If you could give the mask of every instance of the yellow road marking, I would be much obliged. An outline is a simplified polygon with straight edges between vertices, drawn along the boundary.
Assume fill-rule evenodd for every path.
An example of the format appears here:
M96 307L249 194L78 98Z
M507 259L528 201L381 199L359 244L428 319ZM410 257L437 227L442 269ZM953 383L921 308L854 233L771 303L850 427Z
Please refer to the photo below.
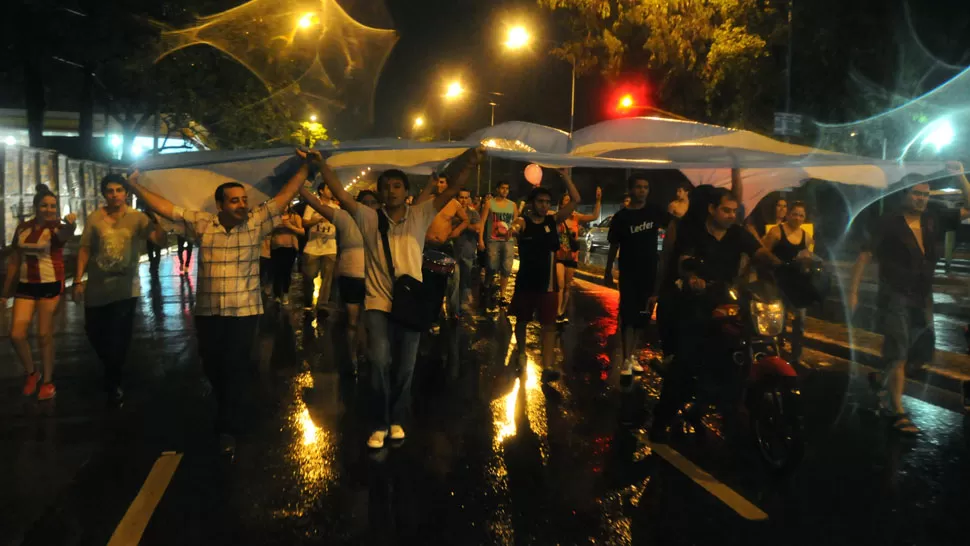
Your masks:
M649 444L653 451L724 503L745 519L753 521L763 521L768 519L768 515L756 506L705 471L697 466L681 454L668 446L661 444Z
M108 546L130 546L138 544L154 511L168 486L183 456L182 453L164 452L155 462L141 489L108 542Z

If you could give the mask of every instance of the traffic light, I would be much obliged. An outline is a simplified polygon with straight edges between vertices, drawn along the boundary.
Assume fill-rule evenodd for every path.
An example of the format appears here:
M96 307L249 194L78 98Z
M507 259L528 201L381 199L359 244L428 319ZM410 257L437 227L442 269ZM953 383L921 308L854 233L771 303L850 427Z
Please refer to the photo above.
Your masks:
M625 94L620 97L617 106L617 111L623 113L630 110L634 106L635 102L632 94Z

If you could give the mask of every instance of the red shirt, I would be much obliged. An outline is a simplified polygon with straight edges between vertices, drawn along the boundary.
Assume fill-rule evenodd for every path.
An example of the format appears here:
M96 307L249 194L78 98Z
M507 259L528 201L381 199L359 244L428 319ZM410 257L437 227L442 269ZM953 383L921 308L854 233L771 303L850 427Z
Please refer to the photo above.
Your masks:
M41 224L34 218L19 225L15 232L13 244L20 254L21 258L19 281L25 283L45 283L58 282L63 283L65 278L63 256L64 242L57 237L57 231L62 227L60 223Z

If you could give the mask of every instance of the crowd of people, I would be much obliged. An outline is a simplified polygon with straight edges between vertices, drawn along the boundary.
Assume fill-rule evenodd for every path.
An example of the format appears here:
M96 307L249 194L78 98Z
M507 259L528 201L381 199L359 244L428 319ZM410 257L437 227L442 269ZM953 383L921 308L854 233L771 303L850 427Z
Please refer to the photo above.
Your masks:
M515 322L518 367L524 366L526 326L535 319L540 325L542 380L555 382L563 372L556 355L557 323L565 320L578 259L580 225L600 217L602 193L597 187L591 215L576 212L582 198L567 169L559 172L564 189L558 201L546 186L536 186L519 205L509 199L509 182L500 181L493 196L473 197L464 185L485 152L477 148L467 150L413 198L407 173L392 169L379 175L376 189L350 194L319 151L299 152L301 168L267 201L251 208L246 187L229 181L215 189L216 213L184 209L139 184L139 173L106 176L99 185L104 204L87 218L77 254L73 296L84 305L86 335L104 367L104 388L111 402L123 401L123 374L139 292L138 265L142 248L148 248L150 259L168 242L158 216L176 226L181 274L189 272L193 244L197 250L194 322L203 370L212 386L217 408L216 429L223 452L234 452L241 400L238 385L266 301L287 306L294 266L299 256L305 311L325 316L339 309L346 317L344 336L354 371L366 359L372 397L367 445L375 450L406 437L412 379L425 315L431 323L472 313L476 298L483 310L506 305ZM807 205L780 199L774 205L774 221L741 223L742 175L734 168L730 188L679 186L675 200L665 205L649 201L650 181L644 173L630 176L623 206L611 218L604 282L611 287L619 270L619 322L622 341L621 380L644 371L638 357L644 332L655 311L668 368L659 401L653 413L652 440L663 442L675 413L691 398L697 369L703 365L704 325L714 304L707 287L758 274L758 267L802 264L815 260L813 236L805 229ZM928 183L908 187L901 212L889 215L859 258L848 292L849 308L855 308L863 268L874 257L880 262L878 306L884 313L884 357L892 363L883 381L876 384L892 427L903 434L920 432L904 411L901 399L905 365L932 357L932 344L918 343L932 327L932 283L937 233L970 215L966 208L939 215L927 213ZM35 216L17 227L2 296L14 295L11 341L26 373L23 393L45 401L54 397L53 316L65 288L64 246L77 230L73 213L59 219L57 197L40 185L33 201ZM787 302L792 319L790 359L801 359L806 303ZM26 332L36 314L41 371L35 366ZM970 187L960 165L949 166L970 198ZM505 301L516 254L520 260L510 301ZM132 194L144 205L144 213L127 205ZM315 192L306 186L319 176L322 180ZM472 293L476 284L483 288L478 299ZM297 195L304 210L292 205Z

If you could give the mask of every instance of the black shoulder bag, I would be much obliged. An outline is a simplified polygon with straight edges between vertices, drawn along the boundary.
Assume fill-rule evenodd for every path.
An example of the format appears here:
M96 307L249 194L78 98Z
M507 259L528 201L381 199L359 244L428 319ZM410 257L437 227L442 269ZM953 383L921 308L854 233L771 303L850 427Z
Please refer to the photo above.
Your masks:
M434 317L428 311L429 307L425 301L425 288L422 282L409 275L396 276L389 241L389 221L383 210L378 210L378 225L390 276L393 284L392 293L392 307L390 315L391 320L405 328L416 331L423 331L429 329Z

